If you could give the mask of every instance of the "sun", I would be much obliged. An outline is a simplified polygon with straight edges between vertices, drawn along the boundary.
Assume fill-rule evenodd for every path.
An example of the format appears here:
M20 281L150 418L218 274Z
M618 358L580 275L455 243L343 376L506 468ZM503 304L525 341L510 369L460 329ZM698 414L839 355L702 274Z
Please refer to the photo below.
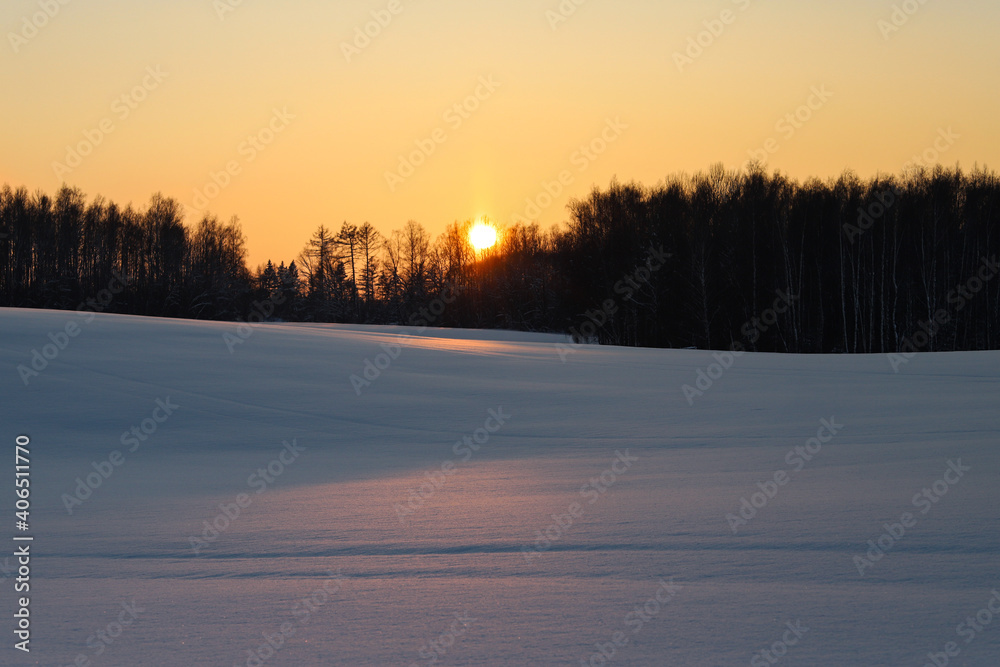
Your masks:
M480 221L475 223L469 231L469 240L476 251L483 251L492 247L497 243L498 235L497 229L492 225L488 223Z

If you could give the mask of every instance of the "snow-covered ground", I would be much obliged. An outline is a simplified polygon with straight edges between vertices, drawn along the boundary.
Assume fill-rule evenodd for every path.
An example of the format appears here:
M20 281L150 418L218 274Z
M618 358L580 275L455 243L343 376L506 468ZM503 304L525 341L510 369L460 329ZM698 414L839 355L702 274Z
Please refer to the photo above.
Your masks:
M885 356L744 356L717 362L712 352L578 347L548 335L347 326L267 325L241 331L229 324L43 311L1 310L0 315L0 410L7 467L0 474L6 525L2 609L8 621L0 663L51 665L851 665L1000 665L1000 353L921 354L895 371ZM31 653L14 650L14 534L31 535ZM18 434L30 436L31 526L27 534L14 530L14 450Z

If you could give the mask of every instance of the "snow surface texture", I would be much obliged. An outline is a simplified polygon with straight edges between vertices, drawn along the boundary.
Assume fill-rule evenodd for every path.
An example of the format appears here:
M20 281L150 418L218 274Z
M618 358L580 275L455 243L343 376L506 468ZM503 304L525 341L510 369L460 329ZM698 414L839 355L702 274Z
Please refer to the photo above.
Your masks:
M84 665L689 665L1000 665L1000 610L1000 465L997 353L920 354L894 372L886 356L792 356L745 354L721 373L711 352L566 346L561 337L510 333L281 324L255 327L244 341L233 324L101 315L4 309L0 314L2 425L8 463L0 478L8 541L14 530L13 453L17 434L31 437L32 633L30 655L13 649L13 541L0 554L7 625L1 664ZM70 321L81 330L26 387L17 370ZM119 465L83 500L86 484L117 449ZM695 387L700 371L717 376L709 389L687 401L681 387Z

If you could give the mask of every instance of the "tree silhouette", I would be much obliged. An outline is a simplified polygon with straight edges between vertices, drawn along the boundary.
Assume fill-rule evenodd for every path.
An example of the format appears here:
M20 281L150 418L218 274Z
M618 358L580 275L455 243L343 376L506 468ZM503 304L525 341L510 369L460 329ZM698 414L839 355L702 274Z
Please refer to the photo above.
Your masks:
M276 319L404 324L433 304L435 326L495 327L564 332L587 330L601 343L790 352L886 352L918 348L924 350L993 349L1000 347L1000 235L996 216L1000 208L1000 177L986 169L914 169L904 174L863 179L848 171L834 179L797 182L752 163L745 171L728 171L720 166L692 175L675 175L652 187L616 181L569 204L567 223L544 233L535 223L502 227L498 244L487 253L475 253L469 241L470 220L452 222L435 241L415 220L384 237L370 223L344 223L336 234L320 224L296 260L287 264L270 260L252 274L246 267L246 241L236 217L224 223L207 214L188 227L178 202L155 193L144 208L121 207L98 196L88 204L82 191L64 186L53 195L5 186L0 190L0 306L97 309L110 312L231 320L245 317L263 300L271 300ZM123 283L111 300L94 301L115 280ZM651 252L666 259L649 271ZM448 293L447 308L434 299Z

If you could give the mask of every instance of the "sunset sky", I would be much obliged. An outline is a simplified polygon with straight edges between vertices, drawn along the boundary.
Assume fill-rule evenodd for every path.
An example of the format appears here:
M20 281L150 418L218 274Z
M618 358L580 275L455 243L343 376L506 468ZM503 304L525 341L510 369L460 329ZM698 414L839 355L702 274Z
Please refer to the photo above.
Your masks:
M998 87L1000 4L992 0L846 0L582 1L376 0L368 3L307 0L61 0L6 0L0 9L2 28L0 182L53 192L64 182L120 203L144 205L157 190L186 204L190 225L207 209L223 218L238 215L249 240L250 264L294 259L316 226L369 221L385 234L415 219L436 236L450 222L485 216L507 224L524 215L546 226L565 220L567 201L617 177L652 185L674 172L703 170L718 161L733 169L768 146L767 164L797 178L834 176L849 167L860 174L897 173L917 154L950 165L1000 167L1000 91ZM399 161L418 151L412 172ZM360 40L367 23L376 36Z

